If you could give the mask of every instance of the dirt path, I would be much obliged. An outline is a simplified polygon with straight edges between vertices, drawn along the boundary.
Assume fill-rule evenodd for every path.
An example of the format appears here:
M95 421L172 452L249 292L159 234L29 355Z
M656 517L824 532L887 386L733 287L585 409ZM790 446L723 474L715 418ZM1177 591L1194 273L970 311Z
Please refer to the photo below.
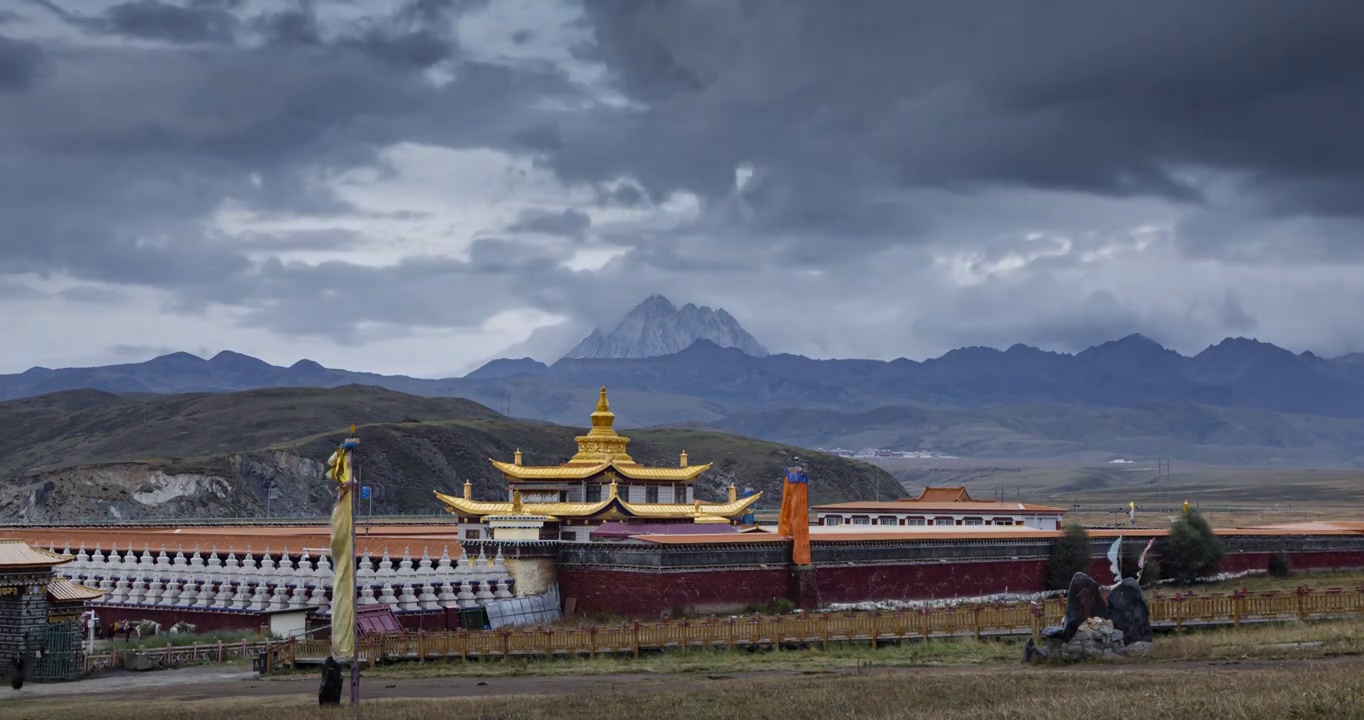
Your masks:
M474 697L621 692L656 692L663 688L696 687L729 681L781 677L857 675L858 668L843 668L826 671L763 671L719 674L622 674L567 676L455 677L410 679L369 676L362 679L362 694L365 699ZM81 682L47 685L28 685L22 691L0 693L0 708L14 701L77 695L127 700L131 691L154 690L158 700L199 700L232 697L316 697L318 678L304 677L281 680L260 680L248 671L227 671L215 666L140 673L124 673ZM1034 672L1175 674L1348 666L1364 670L1364 656L1347 656L1334 658L1259 661L1101 663L1068 666L1062 669L1036 668ZM997 672L1018 672L1024 668L1013 665L977 665L944 667L863 667L861 674L975 674Z

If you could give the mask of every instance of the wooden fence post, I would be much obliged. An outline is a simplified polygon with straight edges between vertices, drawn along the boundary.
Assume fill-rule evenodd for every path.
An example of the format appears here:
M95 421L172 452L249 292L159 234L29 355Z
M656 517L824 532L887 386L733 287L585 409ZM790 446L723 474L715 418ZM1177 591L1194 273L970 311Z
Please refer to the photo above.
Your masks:
M877 625L878 625L877 620L879 613L873 610L870 614L870 640L872 649L877 649L877 636L878 632Z
M632 650L634 658L638 658L640 649L639 639L640 629L640 623L637 619L633 624L632 639Z
M974 636L977 641L980 641L981 636L980 611L981 607L977 605L972 608L972 617Z

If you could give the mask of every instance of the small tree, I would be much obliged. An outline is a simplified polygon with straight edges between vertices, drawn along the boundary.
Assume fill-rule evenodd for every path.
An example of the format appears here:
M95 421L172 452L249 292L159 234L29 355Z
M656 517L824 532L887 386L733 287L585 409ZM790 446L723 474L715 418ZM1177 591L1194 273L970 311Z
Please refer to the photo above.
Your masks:
M1071 524L1066 526L1063 536L1057 539L1052 545L1048 562L1047 583L1048 590L1067 590L1075 572L1090 572L1092 563L1090 538L1086 529L1080 524Z
M1280 551L1270 556L1268 564L1268 571L1271 576L1275 578L1285 579L1292 577L1291 559L1288 553Z
M1122 578L1137 578L1140 571L1140 583L1144 588L1158 583L1161 578L1161 571L1159 558L1153 552L1147 554L1144 569L1138 569L1142 554L1146 544L1138 542L1133 544L1124 543L1121 564Z
M1214 572L1223 555L1223 546L1205 519L1197 511L1192 510L1176 519L1171 525L1166 549L1162 554L1162 568L1168 576L1188 585L1199 577Z

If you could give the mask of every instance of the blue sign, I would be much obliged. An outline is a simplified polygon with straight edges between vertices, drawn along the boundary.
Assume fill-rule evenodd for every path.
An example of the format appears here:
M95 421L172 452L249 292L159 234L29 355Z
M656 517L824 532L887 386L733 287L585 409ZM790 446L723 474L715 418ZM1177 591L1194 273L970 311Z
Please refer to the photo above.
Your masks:
M371 495L371 490L370 486L361 486L361 499L370 499Z

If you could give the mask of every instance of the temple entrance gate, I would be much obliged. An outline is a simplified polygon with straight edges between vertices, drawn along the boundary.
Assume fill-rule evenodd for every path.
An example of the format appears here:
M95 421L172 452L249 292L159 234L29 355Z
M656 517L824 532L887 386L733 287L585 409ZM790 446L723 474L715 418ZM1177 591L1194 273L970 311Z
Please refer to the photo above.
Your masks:
M28 679L35 682L61 681L78 678L83 672L81 652L81 624L77 621L54 623L28 631L25 646L25 662L28 667Z

